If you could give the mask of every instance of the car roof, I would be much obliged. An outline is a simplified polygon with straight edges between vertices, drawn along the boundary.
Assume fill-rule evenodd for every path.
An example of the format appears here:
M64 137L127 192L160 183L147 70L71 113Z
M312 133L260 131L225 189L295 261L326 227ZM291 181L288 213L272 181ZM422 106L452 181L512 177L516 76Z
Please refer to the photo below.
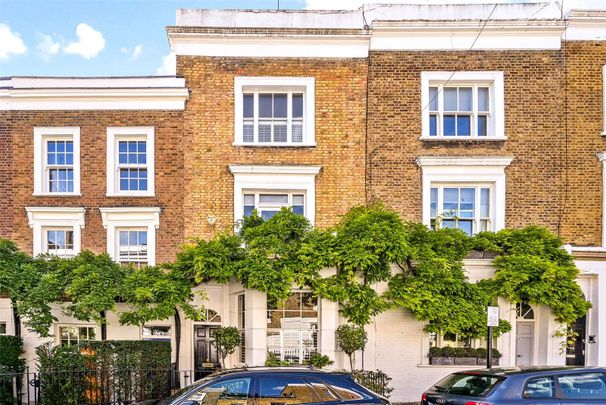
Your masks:
M582 372L606 372L606 367L593 367L571 366L520 366L518 367L503 367L487 369L479 369L459 372L458 374L492 375L505 377L511 375L556 374L568 373L577 371Z
M269 374L276 373L278 374L291 373L329 374L347 374L346 372L340 371L331 371L313 368L314 367L296 366L272 367L259 367L244 367L231 369L217 372L210 375L215 378L235 374Z

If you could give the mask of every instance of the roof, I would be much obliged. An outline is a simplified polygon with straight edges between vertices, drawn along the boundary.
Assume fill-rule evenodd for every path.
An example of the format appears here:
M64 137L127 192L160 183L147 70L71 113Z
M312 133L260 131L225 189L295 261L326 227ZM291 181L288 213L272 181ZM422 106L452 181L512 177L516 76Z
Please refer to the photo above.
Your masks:
M518 367L501 367L489 369L479 369L459 372L463 374L480 374L484 375L507 376L512 375L541 374L557 374L562 372L581 371L586 372L591 371L602 372L606 372L606 368L602 367L590 367L568 366L522 366Z

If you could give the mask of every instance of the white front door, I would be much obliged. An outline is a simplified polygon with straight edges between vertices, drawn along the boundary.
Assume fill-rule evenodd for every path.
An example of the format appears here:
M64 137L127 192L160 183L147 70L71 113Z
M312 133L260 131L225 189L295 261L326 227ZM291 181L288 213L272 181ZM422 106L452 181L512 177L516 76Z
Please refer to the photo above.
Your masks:
M534 335L534 322L517 322L516 329L516 365L519 366L531 365L533 357Z

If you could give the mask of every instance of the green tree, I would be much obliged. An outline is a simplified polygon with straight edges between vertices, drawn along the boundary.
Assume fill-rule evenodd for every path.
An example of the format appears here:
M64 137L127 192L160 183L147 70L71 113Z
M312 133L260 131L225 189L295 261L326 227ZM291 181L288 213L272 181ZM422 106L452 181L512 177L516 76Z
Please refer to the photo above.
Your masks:
M367 333L362 326L343 324L338 327L336 331L337 345L348 357L351 371L353 371L353 354L357 351L364 350L367 342Z
M214 332L214 340L213 344L217 349L217 350L222 362L222 366L225 370L225 360L230 354L234 353L235 349L237 348L241 341L241 335L239 330L235 327L221 327L217 328Z

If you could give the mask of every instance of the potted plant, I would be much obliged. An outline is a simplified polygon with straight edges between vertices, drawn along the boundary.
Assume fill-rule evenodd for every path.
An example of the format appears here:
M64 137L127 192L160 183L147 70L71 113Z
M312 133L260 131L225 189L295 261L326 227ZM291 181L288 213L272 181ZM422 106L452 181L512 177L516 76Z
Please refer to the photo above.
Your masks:
M487 349L483 348L478 348L477 350L476 348L477 356L477 365L482 365L486 366L487 364ZM492 365L499 365L499 359L502 355L501 354L497 349L493 348L492 351Z
M461 347L455 349L455 365L476 365L477 363L476 358L477 354L475 349L471 348L465 348Z
M454 349L448 346L447 347L441 348L435 347L431 347L428 355L430 360L430 364L435 365L454 365Z

